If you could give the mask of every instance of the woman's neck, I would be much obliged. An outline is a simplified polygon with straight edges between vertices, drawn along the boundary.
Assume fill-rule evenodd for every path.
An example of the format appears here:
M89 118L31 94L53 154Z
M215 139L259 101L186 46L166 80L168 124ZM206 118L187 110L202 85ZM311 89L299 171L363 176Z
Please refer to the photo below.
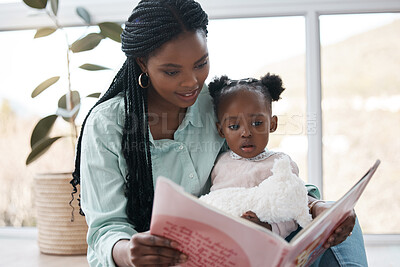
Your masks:
M174 139L174 134L183 120L186 114L187 108L181 108L174 105L164 100L159 97L153 97L149 93L148 100L148 117L150 130L154 140L165 139Z

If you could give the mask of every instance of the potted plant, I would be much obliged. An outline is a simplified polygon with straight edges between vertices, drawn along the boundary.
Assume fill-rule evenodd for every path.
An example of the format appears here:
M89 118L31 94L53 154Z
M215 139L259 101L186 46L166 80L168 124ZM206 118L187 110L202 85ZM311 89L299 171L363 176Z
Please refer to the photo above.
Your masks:
M68 86L58 100L57 112L40 119L34 128L30 139L31 151L26 160L27 166L45 154L56 141L63 138L71 138L73 144L70 149L74 149L79 127L75 121L81 105L81 95L77 90L73 90L70 77L71 69L70 61L73 55L96 48L100 42L107 37L119 43L122 29L119 24L111 22L104 22L93 25L90 14L84 7L77 7L76 12L86 26L97 26L99 31L86 34L71 44L68 43L68 36L64 27L60 24L57 16L59 4L59 0L22 0L25 4L32 8L43 11L55 22L53 27L38 28L34 38L42 38L50 35L57 31L63 31L65 35L66 47L60 47L61 53L66 53L67 58L66 69L66 75L68 79ZM73 210L79 210L77 200L71 201L72 186L69 182L72 178L71 173L58 173L54 174L39 174L35 176L36 193L35 202L37 213L38 241L41 253L69 255L85 254L87 249L86 238L87 227L84 218L80 215L74 216ZM38 85L32 92L32 98L37 97L59 81L60 76L55 76L47 79ZM60 136L51 136L52 128L58 118L65 120L70 126L70 132ZM80 66L79 68L90 71L108 70L106 67L88 63ZM101 93L94 93L87 96L98 98Z

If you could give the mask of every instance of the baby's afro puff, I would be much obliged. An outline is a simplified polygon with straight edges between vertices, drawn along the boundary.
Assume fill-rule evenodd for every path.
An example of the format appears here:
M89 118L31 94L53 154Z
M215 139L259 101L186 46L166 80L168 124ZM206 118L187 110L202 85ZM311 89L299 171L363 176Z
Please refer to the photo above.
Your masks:
M266 87L267 91L271 97L272 101L278 101L280 98L281 93L286 89L282 87L282 79L277 75L276 75L268 73L262 77L261 78L261 82L264 87Z
M282 85L282 79L277 75L268 73L259 79L249 78L238 80L231 80L225 75L219 77L215 77L208 85L210 94L213 100L214 108L217 113L219 103L222 96L230 92L246 88L252 90L260 91L270 103L273 101L279 101L281 93L286 89Z

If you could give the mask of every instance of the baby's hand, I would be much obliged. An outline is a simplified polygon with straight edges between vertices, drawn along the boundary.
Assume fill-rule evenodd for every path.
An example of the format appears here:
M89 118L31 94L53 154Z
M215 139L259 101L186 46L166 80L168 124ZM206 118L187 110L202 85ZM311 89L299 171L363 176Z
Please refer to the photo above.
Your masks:
M261 226L270 230L272 230L272 229L271 225L266 222L264 222L260 221L260 220L255 213L251 211L248 211L243 214L242 214L241 218L243 218L255 223Z

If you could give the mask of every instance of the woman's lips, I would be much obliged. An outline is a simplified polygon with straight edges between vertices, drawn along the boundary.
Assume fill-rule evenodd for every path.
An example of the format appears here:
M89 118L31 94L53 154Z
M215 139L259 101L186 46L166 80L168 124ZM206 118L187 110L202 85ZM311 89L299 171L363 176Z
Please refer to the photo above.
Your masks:
M196 89L191 91L185 92L180 92L178 93L177 91L176 95L181 99L185 101L191 101L195 99L196 99L197 95L198 95L199 89Z

